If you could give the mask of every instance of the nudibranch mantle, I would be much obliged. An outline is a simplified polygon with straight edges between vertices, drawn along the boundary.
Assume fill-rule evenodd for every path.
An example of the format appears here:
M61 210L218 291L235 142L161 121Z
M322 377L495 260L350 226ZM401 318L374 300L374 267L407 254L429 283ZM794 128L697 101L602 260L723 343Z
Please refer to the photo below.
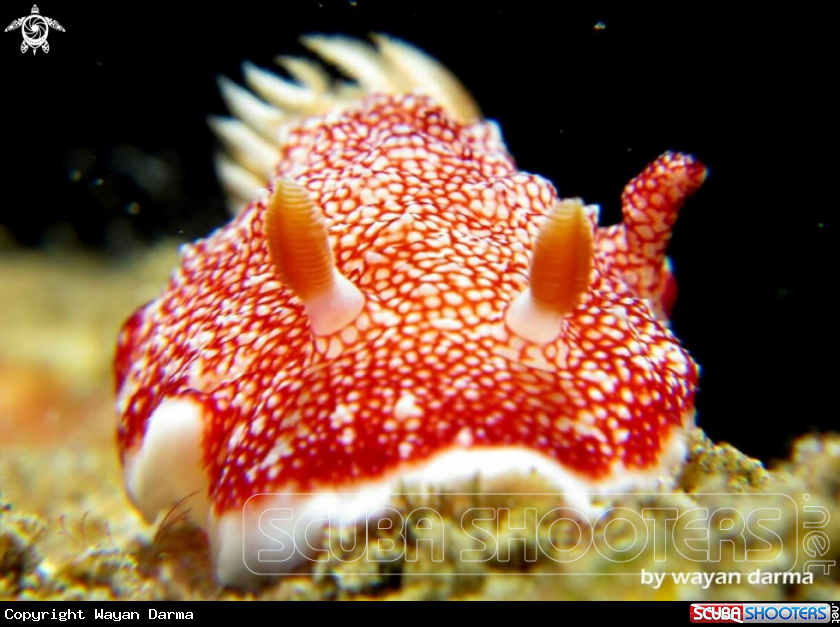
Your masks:
M599 228L597 207L559 197L550 181L517 170L494 123L484 120L466 90L438 63L397 39L377 38L378 48L340 37L311 37L305 43L357 81L333 86L319 67L301 59L281 59L297 83L246 65L246 80L259 97L223 79L222 91L237 118L211 122L231 155L219 159L219 174L239 211L228 226L182 249L181 262L164 293L131 316L120 333L116 362L119 448L129 497L148 520L190 494L191 518L209 530L219 581L238 584L248 575L242 556L243 534L252 533L242 507L256 493L285 493L278 503L303 508L317 501L326 510L385 503L396 485L452 486L467 480L536 473L560 489L579 496L628 487L653 487L667 480L685 457L684 432L693 425L698 367L666 326L675 286L665 251L679 208L704 180L705 168L689 156L666 152L624 188L622 224Z

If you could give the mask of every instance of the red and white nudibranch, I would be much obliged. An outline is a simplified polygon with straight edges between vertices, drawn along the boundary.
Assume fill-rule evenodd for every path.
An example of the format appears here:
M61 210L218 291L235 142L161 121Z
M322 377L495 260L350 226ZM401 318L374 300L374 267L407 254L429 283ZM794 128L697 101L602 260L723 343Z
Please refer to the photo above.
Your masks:
M210 122L229 151L218 161L219 176L239 210L230 224L182 250L181 262L164 293L132 315L120 333L116 364L119 448L129 497L148 520L190 493L192 518L209 530L218 580L237 584L248 574L242 558L243 535L258 533L243 515L243 504L258 493L284 493L283 505L304 508L314 500L333 511L381 501L398 485L453 486L477 476L485 480L535 472L567 493L582 494L662 484L685 458L685 431L693 425L698 367L666 326L675 286L665 253L678 210L705 178L705 167L688 155L664 153L625 187L622 224L598 227L598 207L559 197L554 186L544 178L517 170L494 123L484 119L466 89L439 63L401 41L377 36L377 47L342 37L308 37L303 42L356 81L336 85L313 61L281 58L293 81L246 64L245 79L253 93L222 79L222 91L236 118Z

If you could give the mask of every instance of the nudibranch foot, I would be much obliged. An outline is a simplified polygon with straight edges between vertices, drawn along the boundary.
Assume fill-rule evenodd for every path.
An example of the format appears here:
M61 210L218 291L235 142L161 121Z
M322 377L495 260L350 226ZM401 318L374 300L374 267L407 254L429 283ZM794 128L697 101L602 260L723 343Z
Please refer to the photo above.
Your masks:
M147 521L153 521L159 513L182 499L188 499L191 520L202 527L206 525L210 506L208 495L209 481L202 462L203 438L206 425L203 405L187 395L180 398L165 398L149 416L142 444L125 451L123 463L125 485L131 500Z
M354 526L388 505L395 492L495 488L502 483L526 486L535 476L584 510L598 494L632 489L655 490L668 483L686 455L685 434L693 426L698 367L669 329L666 320L674 285L665 252L678 209L703 180L706 168L687 155L665 153L626 186L622 224L599 228L596 207L563 198L545 178L517 170L495 123L484 120L468 92L440 63L404 43L378 35L374 46L345 38L317 36L304 43L356 81L334 83L318 65L305 59L281 58L290 80L246 64L243 74L254 95L224 80L220 84L236 119L211 122L228 152L217 160L219 175L238 211L227 226L182 249L181 261L163 294L130 317L120 334L116 356L118 439L128 496L147 520L188 496L192 520L209 531L218 581L232 585L252 585L261 564L276 574L306 567L312 550L301 530L318 531L328 519Z
M377 483L355 485L353 492L324 490L314 493L283 492L256 494L241 508L212 516L208 526L216 579L229 586L248 589L272 583L279 576L293 574L313 574L318 572L317 562L329 551L338 554L335 540L327 544L325 527L365 542L370 526L377 526L381 519L395 517L404 523L412 512L395 506L395 500L404 495L422 495L442 506L439 515L457 499L463 503L464 512L471 507L488 507L490 502L504 503L513 495L563 494L558 502L590 520L596 520L609 505L609 498L629 492L661 492L673 488L673 470L687 458L687 433L676 433L664 446L660 464L643 472L635 472L616 466L612 479L594 483L566 470L545 456L520 447L469 450L457 448ZM458 527L460 515L446 523Z

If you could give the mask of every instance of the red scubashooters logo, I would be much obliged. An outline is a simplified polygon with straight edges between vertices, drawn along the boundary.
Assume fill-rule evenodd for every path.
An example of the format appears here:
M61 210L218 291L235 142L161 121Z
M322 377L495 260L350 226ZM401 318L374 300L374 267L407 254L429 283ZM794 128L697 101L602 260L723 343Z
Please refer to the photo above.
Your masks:
M836 616L836 604L833 608L827 603L692 603L690 607L690 622L695 623L791 623L795 624L840 622L832 619Z
M692 623L743 623L743 606L740 604L703 604L693 603L691 606L691 613L690 618Z

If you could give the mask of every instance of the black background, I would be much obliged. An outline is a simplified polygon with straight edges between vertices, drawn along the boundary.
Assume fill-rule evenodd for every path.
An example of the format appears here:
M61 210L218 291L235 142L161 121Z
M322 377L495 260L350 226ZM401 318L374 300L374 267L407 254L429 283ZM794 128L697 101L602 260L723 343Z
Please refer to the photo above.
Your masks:
M0 223L23 244L48 249L76 240L119 261L136 245L166 236L192 239L225 222L223 201L212 171L213 139L205 124L206 116L225 112L214 81L221 73L240 81L242 59L269 67L275 54L305 54L296 38L314 32L359 35L378 30L403 38L437 56L465 82L489 118L498 120L520 169L541 174L556 183L562 194L602 204L603 222L618 221L622 186L666 148L691 152L711 168L709 180L682 212L671 249L681 289L672 326L703 368L697 420L715 440L725 440L766 461L786 454L790 438L811 430L837 429L837 317L828 300L836 283L837 264L828 252L836 238L836 100L828 96L837 79L835 27L826 15L806 8L725 10L694 2L618 10L587 3L489 2L278 2L227 4L221 10L198 5L47 2L39 4L41 14L61 22L67 32L50 31L50 53L20 53L21 32L0 33L4 129ZM29 2L3 2L1 25L30 13ZM146 181L136 175L138 163L159 176Z

